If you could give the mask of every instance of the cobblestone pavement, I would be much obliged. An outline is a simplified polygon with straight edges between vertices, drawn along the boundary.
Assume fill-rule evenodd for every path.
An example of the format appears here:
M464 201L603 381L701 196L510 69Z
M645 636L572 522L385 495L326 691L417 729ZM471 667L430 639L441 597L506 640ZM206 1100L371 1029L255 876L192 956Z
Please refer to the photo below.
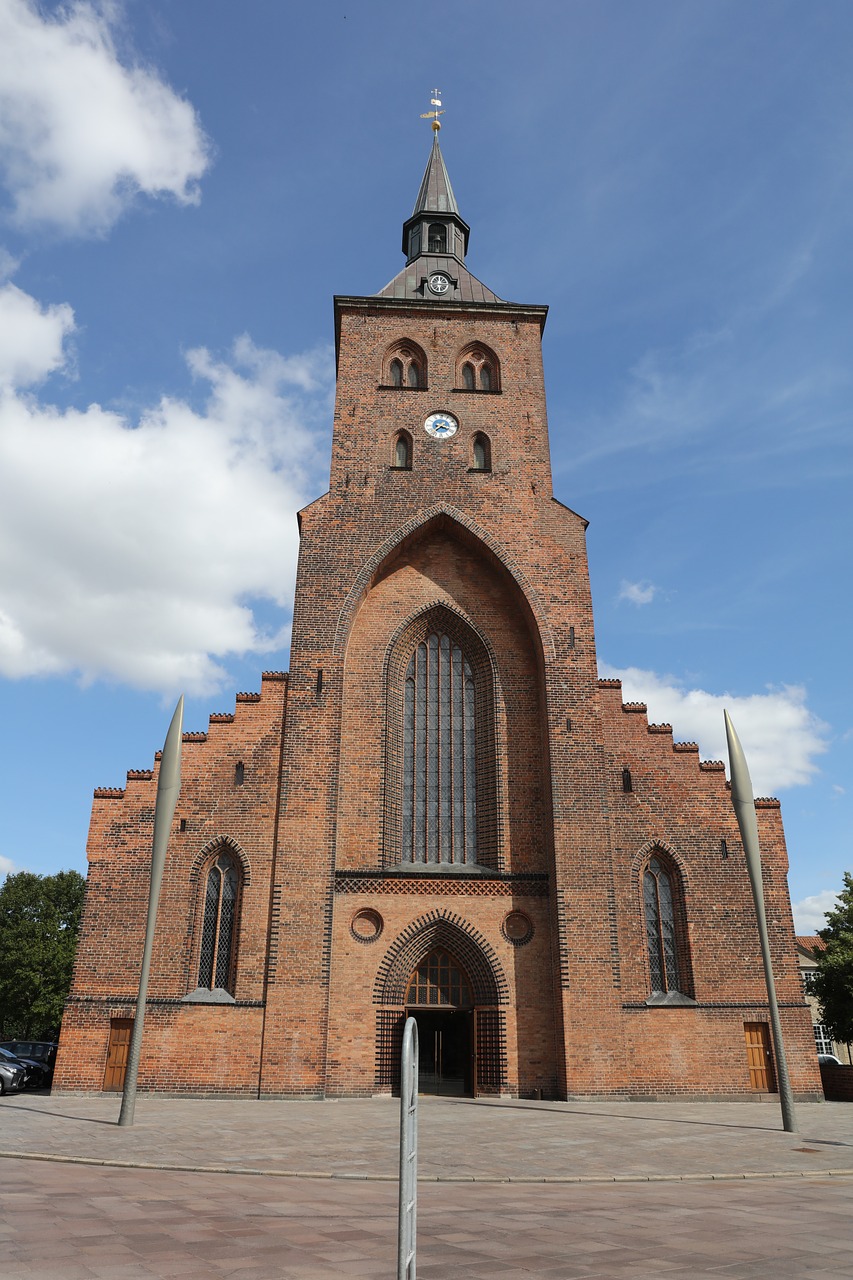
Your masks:
M534 1277L642 1280L646 1277L769 1280L806 1276L829 1280L853 1275L853 1107L843 1104L799 1106L800 1134L785 1135L773 1104L531 1103L423 1099L420 1111L419 1280L517 1280ZM117 1129L118 1098L23 1095L0 1100L0 1260L2 1280L147 1280L152 1277L327 1280L347 1275L392 1280L395 1273L397 1103L386 1099L339 1102L252 1102L139 1099L133 1129ZM258 1176L234 1176L249 1168Z

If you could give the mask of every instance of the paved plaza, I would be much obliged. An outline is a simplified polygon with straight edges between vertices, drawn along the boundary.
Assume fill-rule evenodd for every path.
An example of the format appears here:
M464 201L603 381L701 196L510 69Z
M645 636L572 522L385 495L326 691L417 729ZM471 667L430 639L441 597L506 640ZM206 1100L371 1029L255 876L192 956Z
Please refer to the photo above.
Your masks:
M523 1277L625 1279L707 1277L749 1280L805 1276L849 1280L853 1265L853 1105L800 1105L798 1135L785 1134L774 1103L558 1103L423 1098L420 1105L419 1280L519 1280ZM5 1280L146 1280L157 1277L319 1280L358 1275L394 1280L398 1103L388 1099L318 1102L139 1099L132 1129L117 1128L119 1098L24 1095L0 1100L0 1272Z

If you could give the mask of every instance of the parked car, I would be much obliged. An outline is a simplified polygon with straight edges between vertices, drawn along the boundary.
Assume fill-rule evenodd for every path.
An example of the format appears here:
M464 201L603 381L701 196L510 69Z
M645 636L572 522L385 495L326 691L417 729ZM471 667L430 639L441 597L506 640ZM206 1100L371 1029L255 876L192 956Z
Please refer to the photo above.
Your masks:
M836 1056L831 1054L819 1053L818 1056L818 1062L821 1064L825 1064L842 1065L841 1061Z
M26 1068L12 1054L0 1049L0 1095L17 1092L24 1088L26 1076Z
M42 1082L43 1086L49 1086L51 1082L58 1045L54 1042L44 1041L10 1040L0 1042L0 1048L7 1050L20 1059L32 1060L40 1066L44 1074Z

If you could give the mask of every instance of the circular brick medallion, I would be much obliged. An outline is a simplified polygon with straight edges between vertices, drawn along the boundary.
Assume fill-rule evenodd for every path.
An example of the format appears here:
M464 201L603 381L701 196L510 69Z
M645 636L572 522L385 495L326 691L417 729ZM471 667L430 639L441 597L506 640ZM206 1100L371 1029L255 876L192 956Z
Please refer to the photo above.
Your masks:
M383 929L384 922L380 914L372 909L366 908L360 910L353 916L350 927L352 934L357 941L364 943L371 943L378 939Z
M520 911L511 911L505 917L500 928L506 941L515 946L520 946L529 942L533 935L534 931L533 923L527 915Z

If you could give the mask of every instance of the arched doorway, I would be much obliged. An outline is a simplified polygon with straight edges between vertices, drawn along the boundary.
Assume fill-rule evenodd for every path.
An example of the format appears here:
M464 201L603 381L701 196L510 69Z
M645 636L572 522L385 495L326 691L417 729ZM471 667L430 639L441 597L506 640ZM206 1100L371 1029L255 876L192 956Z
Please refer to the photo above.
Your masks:
M474 1004L471 984L463 968L445 948L438 946L433 948L412 973L406 992L406 1013L417 1020L419 1045L419 1089L420 1093L444 1096L473 1096L475 1092L474 1035Z

